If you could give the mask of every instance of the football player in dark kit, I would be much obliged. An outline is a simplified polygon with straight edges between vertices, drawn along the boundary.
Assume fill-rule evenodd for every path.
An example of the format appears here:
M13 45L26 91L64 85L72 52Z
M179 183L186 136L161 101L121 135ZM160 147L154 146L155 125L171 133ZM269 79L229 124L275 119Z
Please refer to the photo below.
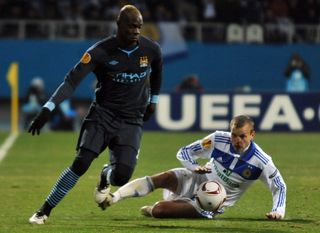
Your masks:
M66 76L64 80L30 125L29 131L32 135L39 134L42 127L49 120L51 111L64 100L70 97L75 89L88 73L93 72L97 78L96 98L83 122L77 146L77 154L71 166L65 169L61 174L41 208L28 220L30 224L44 224L48 218L51 211L74 186L78 180L87 170L94 159L108 147L110 156L110 164L103 167L100 180L94 194L95 200L101 208L105 210L105 200L110 190L110 185L121 186L128 182L132 175L135 167L141 139L143 121L147 121L154 111L159 98L162 75L162 54L158 44L140 35L140 31L143 21L140 11L132 5L126 5L121 9L117 19L118 30L116 34L100 41L88 49L79 62Z

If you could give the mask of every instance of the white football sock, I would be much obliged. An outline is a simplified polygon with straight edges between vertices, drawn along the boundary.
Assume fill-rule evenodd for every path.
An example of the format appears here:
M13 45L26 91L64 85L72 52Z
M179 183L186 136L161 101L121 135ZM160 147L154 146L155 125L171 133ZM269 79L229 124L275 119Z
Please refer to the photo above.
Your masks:
M120 200L131 197L141 197L146 195L154 190L154 185L151 178L148 176L145 177L136 179L128 183L121 187L115 192L113 194L113 203L117 202Z

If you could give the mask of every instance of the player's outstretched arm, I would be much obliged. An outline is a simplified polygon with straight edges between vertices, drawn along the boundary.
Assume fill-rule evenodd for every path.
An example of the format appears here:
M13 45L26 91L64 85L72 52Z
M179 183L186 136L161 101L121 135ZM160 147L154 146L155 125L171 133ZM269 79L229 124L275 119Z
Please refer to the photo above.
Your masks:
M40 131L45 124L50 118L51 112L48 108L44 107L43 106L41 110L31 123L28 130L29 133L32 133L32 135L36 135L35 134L39 135L40 133Z
M270 220L282 220L284 218L283 214L273 211L273 212L266 213L266 217Z

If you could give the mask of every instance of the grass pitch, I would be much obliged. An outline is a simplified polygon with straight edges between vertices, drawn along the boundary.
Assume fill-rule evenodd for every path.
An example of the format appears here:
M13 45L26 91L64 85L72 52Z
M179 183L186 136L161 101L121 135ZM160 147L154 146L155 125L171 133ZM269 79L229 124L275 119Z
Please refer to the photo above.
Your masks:
M286 219L278 222L268 221L263 215L271 209L271 195L265 186L259 181L255 183L235 206L229 209L222 215L213 220L199 219L195 220L183 219L156 219L144 217L139 214L139 208L144 205L151 204L160 199L162 192L158 190L145 197L128 199L118 203L104 212L97 208L93 200L93 190L97 182L102 165L108 162L108 152L103 153L92 165L87 173L83 176L75 187L53 211L47 224L43 226L33 226L28 224L28 219L42 204L61 171L71 164L75 153L74 149L78 133L44 133L37 138L26 134L21 134L5 158L0 164L0 232L6 233L49 232L69 233L102 232L163 232L225 232L242 233L259 232L263 233L276 232L282 233L289 232L299 232L313 233L320 232L320 191L319 148L320 134L258 134L255 141L268 153L272 156L275 163L286 181L288 189ZM175 156L178 148L206 135L206 133L169 133L145 132L142 143L139 160L133 178L157 173L175 167L181 167ZM5 139L4 134L0 134L0 145Z

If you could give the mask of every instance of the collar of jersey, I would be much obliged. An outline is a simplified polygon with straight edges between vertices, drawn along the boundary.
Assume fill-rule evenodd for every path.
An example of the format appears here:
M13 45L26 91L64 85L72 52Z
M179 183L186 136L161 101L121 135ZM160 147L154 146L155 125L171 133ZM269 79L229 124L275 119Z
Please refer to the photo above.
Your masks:
M256 149L253 141L251 141L249 148L245 151L243 155L240 156L241 159L245 161L248 161L253 155L255 151L255 149ZM234 154L238 154L234 149L231 143L230 146L230 152Z
M120 49L122 48L118 47L119 50L127 54L128 58L131 54L132 53L138 49L139 47L139 45L137 45L137 46L130 50Z

